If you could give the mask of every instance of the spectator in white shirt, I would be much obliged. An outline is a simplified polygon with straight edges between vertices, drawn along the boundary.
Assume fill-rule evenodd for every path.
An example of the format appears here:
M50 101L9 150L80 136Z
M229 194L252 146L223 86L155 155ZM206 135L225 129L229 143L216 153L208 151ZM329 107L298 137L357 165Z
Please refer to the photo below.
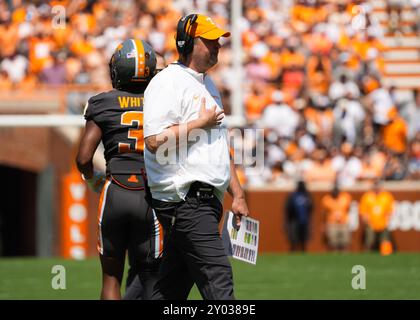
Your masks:
M272 93L271 99L273 103L267 106L264 111L262 117L262 125L267 128L274 129L280 137L293 138L296 130L300 122L300 114L291 107L285 103L282 92L277 90Z

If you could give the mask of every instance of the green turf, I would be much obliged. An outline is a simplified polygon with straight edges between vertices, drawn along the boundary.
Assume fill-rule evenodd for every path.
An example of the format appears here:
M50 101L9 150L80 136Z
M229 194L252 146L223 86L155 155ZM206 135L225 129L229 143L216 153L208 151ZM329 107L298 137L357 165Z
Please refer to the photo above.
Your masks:
M385 257L375 254L353 254L269 255L259 255L257 267L235 260L231 260L234 272L235 294L238 299L420 299L420 254L397 254ZM76 261L57 259L49 259L0 259L0 299L97 299L99 295L101 278L100 273L100 266L97 259L89 259L85 261ZM66 270L66 290L54 290L51 286L53 275L51 271L52 267L59 264L64 266ZM363 265L366 270L366 290L353 290L351 284L353 275L351 271L354 265ZM193 288L189 299L201 299L197 289Z

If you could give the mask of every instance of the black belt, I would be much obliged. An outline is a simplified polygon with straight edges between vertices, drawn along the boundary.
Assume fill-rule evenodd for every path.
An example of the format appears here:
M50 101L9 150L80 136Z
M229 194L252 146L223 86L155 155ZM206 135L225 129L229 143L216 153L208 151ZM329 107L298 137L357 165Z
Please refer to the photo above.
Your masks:
M198 181L194 181L191 185L186 197L189 198L208 199L212 199L214 196L214 186L213 186L209 184Z

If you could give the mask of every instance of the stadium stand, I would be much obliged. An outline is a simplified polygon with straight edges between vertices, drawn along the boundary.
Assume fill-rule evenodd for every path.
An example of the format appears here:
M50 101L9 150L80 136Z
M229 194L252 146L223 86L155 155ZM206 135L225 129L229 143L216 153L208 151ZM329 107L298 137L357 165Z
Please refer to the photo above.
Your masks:
M399 15L383 1L318 1L300 0L270 1L244 0L241 24L245 78L243 85L245 114L248 127L265 128L265 174L256 176L246 169L243 174L248 185L283 184L298 175L310 181L334 181L337 177L342 185L352 185L357 181L381 176L390 180L413 179L419 176L419 97L418 93L420 68L418 29L416 25L419 4L415 1L401 1L403 7L397 26L389 17ZM203 1L50 1L2 1L0 20L0 85L2 89L0 109L4 112L10 111L10 97L21 96L22 109L12 111L37 113L36 104L42 105L40 112L58 112L81 113L87 97L108 85L108 60L117 43L128 37L139 37L147 40L169 63L177 58L173 38L175 22L182 13L200 11L210 14L219 25L230 28L230 2L223 0ZM229 42L221 49L219 65L211 72L224 93L225 108L229 114L233 78L231 66L232 59ZM66 7L65 28L54 26L51 22L51 8L58 5ZM51 86L60 89L51 91Z

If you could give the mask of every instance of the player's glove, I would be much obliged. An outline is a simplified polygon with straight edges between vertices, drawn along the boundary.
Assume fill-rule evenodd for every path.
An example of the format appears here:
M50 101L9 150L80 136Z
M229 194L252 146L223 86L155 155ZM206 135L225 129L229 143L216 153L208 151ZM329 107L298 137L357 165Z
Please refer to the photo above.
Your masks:
M86 179L82 173L82 177L85 182L86 180L86 182L91 190L95 192L100 193L101 192L106 180L106 177L104 173L98 171L94 171L93 175L90 179Z

